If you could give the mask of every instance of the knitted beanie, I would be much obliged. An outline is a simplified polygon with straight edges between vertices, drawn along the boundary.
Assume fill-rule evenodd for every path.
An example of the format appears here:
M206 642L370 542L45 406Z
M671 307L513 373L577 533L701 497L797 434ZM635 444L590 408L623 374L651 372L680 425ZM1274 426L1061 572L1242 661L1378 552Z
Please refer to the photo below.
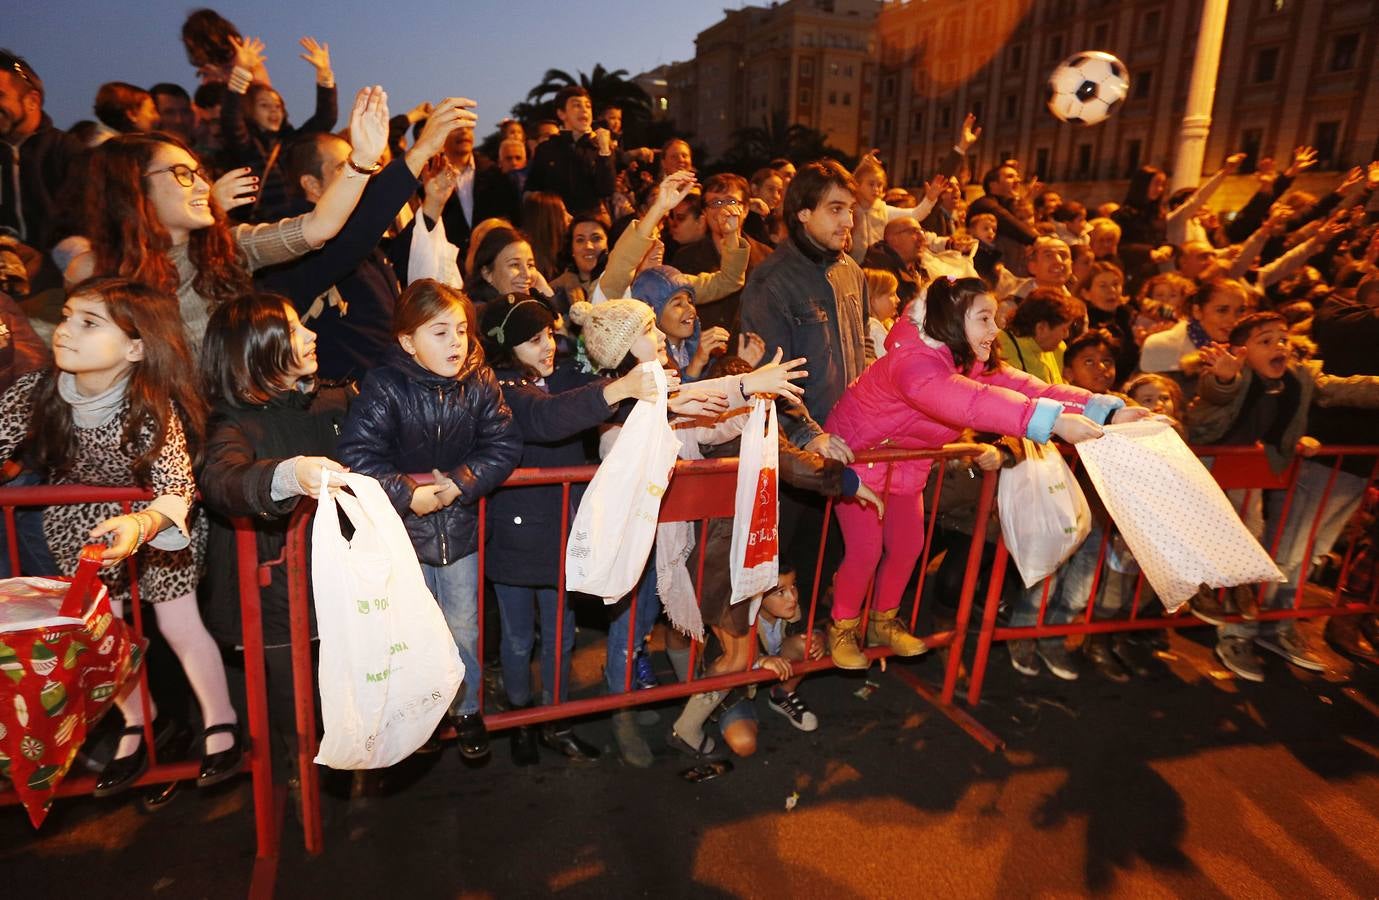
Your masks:
M581 328L585 352L592 363L602 369L613 369L619 366L627 355L632 345L648 324L655 324L655 314L647 304L633 299L606 300L596 306L583 300L571 305L569 316L572 322Z
M554 314L544 302L525 293L509 293L490 302L485 306L480 327L483 338L498 348L509 350L529 340L554 323Z

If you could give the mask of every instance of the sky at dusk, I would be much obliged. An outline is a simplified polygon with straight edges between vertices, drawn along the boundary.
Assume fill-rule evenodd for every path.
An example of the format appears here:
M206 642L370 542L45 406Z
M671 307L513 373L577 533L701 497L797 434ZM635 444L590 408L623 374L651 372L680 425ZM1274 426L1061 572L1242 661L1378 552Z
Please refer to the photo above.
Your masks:
M596 62L634 74L664 63L693 57L695 34L720 19L725 6L738 7L736 0L682 0L673 4L648 0L504 0L420 0L398 3L357 0L306 3L260 0L210 4L246 34L266 41L269 70L294 122L308 119L314 105L313 70L299 58L298 38L309 35L329 44L341 100L341 127L346 123L349 94L364 84L381 83L388 91L391 112L402 112L422 101L463 94L479 102L480 136L487 133L549 68L589 72ZM185 14L203 4L149 0L134 3L10 0L0 44L26 57L46 83L46 108L60 128L92 116L91 107L98 85L115 79L147 87L161 81L174 81L193 91L197 81L179 39Z

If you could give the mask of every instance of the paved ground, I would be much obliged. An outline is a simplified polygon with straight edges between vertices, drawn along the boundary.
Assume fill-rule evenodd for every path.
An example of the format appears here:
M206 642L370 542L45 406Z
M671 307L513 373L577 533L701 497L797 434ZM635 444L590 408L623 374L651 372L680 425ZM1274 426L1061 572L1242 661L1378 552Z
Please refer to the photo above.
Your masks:
M288 897L775 896L1074 896L1092 893L1142 897L1375 896L1379 884L1379 672L1311 676L1272 660L1266 685L1243 684L1219 669L1199 631L1175 638L1161 675L1122 687L1088 678L1074 684L1016 676L1000 651L978 716L1010 743L1005 753L989 754L889 674L872 673L880 687L865 701L854 695L863 678L829 674L806 682L804 690L824 724L807 736L765 711L761 753L718 780L695 786L677 776L687 763L665 754L650 771L632 770L610 758L591 769L573 769L551 758L532 770L512 767L501 736L486 769L466 769L452 749L392 771L385 795L363 804L328 798L327 852L307 859L291 827L278 879L279 896ZM190 790L156 815L144 815L127 801L64 801L37 835L16 808L0 812L0 865L6 897L238 897L247 891L253 848L247 782L199 795ZM605 723L583 726L589 738L612 745ZM936 679L938 660L923 660L915 671ZM664 732L665 715L647 734Z

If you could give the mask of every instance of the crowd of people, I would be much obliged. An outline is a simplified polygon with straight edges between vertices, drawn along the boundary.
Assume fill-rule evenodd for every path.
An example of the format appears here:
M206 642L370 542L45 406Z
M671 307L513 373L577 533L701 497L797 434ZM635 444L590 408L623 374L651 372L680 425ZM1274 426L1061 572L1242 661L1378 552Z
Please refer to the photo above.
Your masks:
M347 470L378 478L404 523L466 668L450 714L465 758L489 756L478 609L490 592L501 620L499 702L512 709L567 699L577 616L557 588L565 496L559 486L503 487L513 468L588 464L609 454L633 405L659 397L651 362L665 369L681 459L735 455L752 398L773 397L781 420L781 578L754 603L730 603L730 520L711 521L703 548L681 531L661 531L638 587L608 610L605 679L610 694L660 683L647 638L663 615L673 677L691 677L691 639L708 638L701 675L769 668L766 708L805 732L820 727L792 665L828 654L839 669L866 669L868 645L915 657L927 649L898 611L923 549L925 490L947 477L933 551L946 550L931 591L948 603L978 523L959 486L972 472L1016 464L1022 442L1098 440L1105 425L1164 415L1196 446L1262 444L1278 471L1304 455L1292 504L1256 491L1242 514L1259 537L1287 515L1276 557L1289 583L1200 592L1191 612L1220 626L1216 654L1240 678L1263 680L1262 647L1312 670L1324 664L1287 620L1255 621L1260 607L1291 606L1307 547L1325 556L1360 507L1374 460L1348 459L1334 478L1318 446L1379 444L1379 324L1379 162L1348 172L1322 197L1292 186L1317 156L1302 146L1282 168L1259 160L1256 191L1239 210L1213 209L1213 194L1246 160L1236 153L1198 187L1169 193L1162 170L1142 166L1122 201L1093 209L1042 185L1017 159L1002 160L972 184L968 165L982 130L970 115L928 181L912 190L889 186L884 161L778 160L757 171L699 177L689 142L624 147L619 108L597 108L581 86L559 91L553 121L502 121L496 160L476 151L474 103L452 96L392 116L382 86L359 89L341 122L328 44L303 37L301 56L315 74L316 110L295 128L265 66L265 47L209 9L186 20L182 39L201 86L102 84L94 97L95 120L60 130L45 112L43 80L19 54L0 52L0 279L0 428L10 484L140 485L157 497L130 514L99 503L21 513L15 523L25 572L70 572L83 543L106 541L107 582L118 610L133 599L124 560L138 552L138 585L200 706L203 785L234 775L244 746L224 662L242 642L231 517L251 517L263 560L280 555L291 511ZM1111 524L1089 484L1095 529L1049 583L1007 597L1010 624L1068 623L1094 602L1099 616L1127 615L1138 569L1113 536L1104 579L1093 580ZM753 752L759 727L753 691L694 694L671 726L668 743L691 757ZM1146 673L1145 646L1131 637L1091 637L1075 655L1061 638L1009 643L1016 671L1075 679L1085 663L1115 681ZM281 759L296 745L285 574L279 567L262 593L271 714ZM814 568L791 539L833 496L844 550L824 586L826 634L799 634L801 579ZM143 706L132 692L118 702L125 726L97 793L125 791L147 768ZM579 763L601 755L567 721L512 730L511 755L522 766L539 762L541 746ZM978 445L969 462L862 464L854 453L882 448L931 450L959 440ZM613 714L617 751L628 765L649 766L653 756L634 712ZM1373 618L1334 635L1348 651L1375 661ZM693 552L706 559L699 601L675 572ZM39 315L45 295L62 300L56 322ZM487 547L479 546L480 499L487 498Z

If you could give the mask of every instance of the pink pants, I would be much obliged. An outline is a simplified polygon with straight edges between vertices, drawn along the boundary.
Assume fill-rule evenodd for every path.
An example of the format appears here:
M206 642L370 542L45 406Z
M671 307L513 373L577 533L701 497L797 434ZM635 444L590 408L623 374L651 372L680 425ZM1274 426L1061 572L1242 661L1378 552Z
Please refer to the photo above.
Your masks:
M868 586L875 574L877 586L873 611L885 611L897 608L921 552L924 535L924 520L922 494L890 495L887 501L884 521L878 521L875 511L852 499L836 503L835 509L845 544L844 556L835 576L832 616L835 620L856 618L860 615Z

